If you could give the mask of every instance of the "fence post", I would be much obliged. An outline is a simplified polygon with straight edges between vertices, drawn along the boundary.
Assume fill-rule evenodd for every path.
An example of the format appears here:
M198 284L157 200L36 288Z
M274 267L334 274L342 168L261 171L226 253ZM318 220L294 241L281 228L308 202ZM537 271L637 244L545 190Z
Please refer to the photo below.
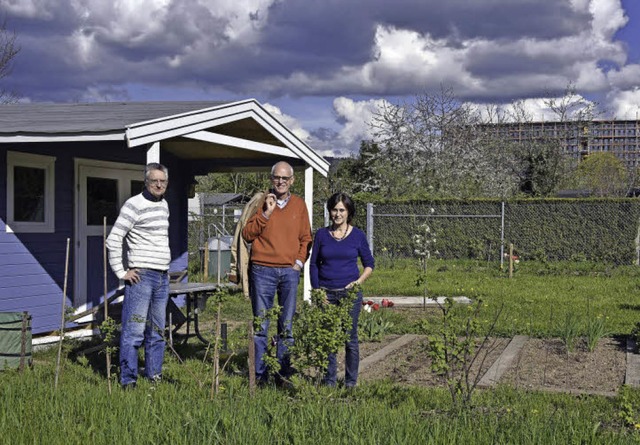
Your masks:
M374 237L373 232L374 234L374 226L373 213L374 207L373 203L367 203L366 212L367 239L372 255L374 252L374 245L373 241Z
M506 202L502 201L501 206L501 239L500 260L500 266L501 270L503 269L504 265L504 235L505 213L505 203Z

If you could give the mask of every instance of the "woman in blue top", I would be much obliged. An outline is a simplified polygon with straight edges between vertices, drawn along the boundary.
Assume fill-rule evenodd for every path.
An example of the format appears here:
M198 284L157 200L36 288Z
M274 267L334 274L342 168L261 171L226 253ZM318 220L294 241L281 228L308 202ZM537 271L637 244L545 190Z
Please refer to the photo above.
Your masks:
M355 205L349 196L343 193L336 193L328 199L326 204L332 223L329 227L319 229L315 235L310 263L311 286L315 289L325 289L329 303L336 304L343 298L347 297L347 290L356 285L361 285L372 273L374 266L374 259L368 245L365 234L359 229L350 225L355 212ZM352 324L349 340L345 344L346 351L345 364L345 387L352 387L356 385L359 365L358 320L362 304L362 293L358 291L358 296L351 310ZM324 383L331 386L336 384L337 365L336 354L329 355L329 361ZM362 261L363 270L361 274L358 265L358 259Z

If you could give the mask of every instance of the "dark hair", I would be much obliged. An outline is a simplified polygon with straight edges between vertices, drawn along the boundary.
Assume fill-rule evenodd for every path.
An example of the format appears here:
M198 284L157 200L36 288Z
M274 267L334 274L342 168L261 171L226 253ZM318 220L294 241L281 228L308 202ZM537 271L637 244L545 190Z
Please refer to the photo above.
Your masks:
M340 202L342 202L348 212L347 221L350 224L355 214L355 205L352 199L346 194L341 192L338 192L334 194L327 200L326 207L329 212Z

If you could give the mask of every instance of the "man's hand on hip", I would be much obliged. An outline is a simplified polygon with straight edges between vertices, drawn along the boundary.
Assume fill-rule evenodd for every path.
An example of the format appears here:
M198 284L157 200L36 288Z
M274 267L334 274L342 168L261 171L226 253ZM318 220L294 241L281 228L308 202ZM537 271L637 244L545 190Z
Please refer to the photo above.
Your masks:
M126 273L123 279L123 280L128 281L129 281L134 284L136 284L140 282L140 278L138 272L138 270L134 268L135 269L129 269Z

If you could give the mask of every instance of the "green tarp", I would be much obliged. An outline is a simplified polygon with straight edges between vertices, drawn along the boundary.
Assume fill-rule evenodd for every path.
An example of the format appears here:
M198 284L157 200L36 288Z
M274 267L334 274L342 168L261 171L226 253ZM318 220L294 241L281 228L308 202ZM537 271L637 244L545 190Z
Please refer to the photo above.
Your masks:
M31 365L32 355L31 317L25 312L0 312L0 370L11 368L19 368L22 362L23 366Z

